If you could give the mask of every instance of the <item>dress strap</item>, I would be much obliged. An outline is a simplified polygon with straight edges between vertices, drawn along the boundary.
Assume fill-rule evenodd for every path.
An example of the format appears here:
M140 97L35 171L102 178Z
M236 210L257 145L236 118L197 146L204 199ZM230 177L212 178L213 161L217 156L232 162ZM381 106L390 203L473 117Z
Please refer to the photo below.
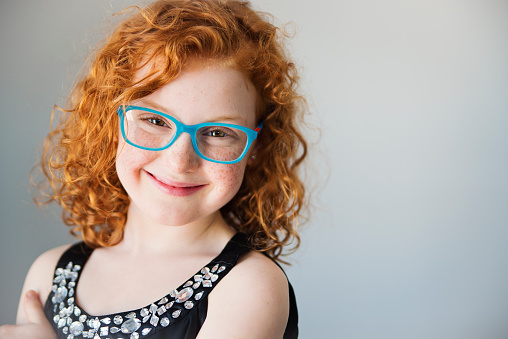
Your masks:
M62 268L67 266L69 262L83 266L89 258L94 249L89 247L83 241L76 243L69 248L63 253L58 262L57 268Z
M251 250L247 244L247 236L242 233L236 233L230 240L221 252L212 262L216 264L222 264L229 265L232 267L236 264L238 260L242 255Z

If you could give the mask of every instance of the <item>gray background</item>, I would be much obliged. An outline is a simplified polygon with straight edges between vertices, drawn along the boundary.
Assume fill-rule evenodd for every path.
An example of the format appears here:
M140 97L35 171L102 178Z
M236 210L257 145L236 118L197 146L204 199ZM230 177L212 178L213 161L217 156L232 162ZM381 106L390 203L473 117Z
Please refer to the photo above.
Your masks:
M303 90L308 96L312 123L321 128L322 138L313 148L313 163L309 183L317 187L313 196L314 210L310 221L302 229L303 246L291 258L294 265L287 270L298 296L302 338L508 338L508 179L508 2L503 0L334 0L254 0L255 7L274 13L278 23L293 22L289 29L297 32L289 47L302 70ZM49 128L49 118L53 103L62 103L87 54L110 24L111 14L136 1L108 0L83 1L67 0L1 1L0 6L0 166L0 324L14 322L17 302L26 271L37 256L51 247L72 241L60 220L58 208L34 208L29 191L28 173L38 157L41 142Z

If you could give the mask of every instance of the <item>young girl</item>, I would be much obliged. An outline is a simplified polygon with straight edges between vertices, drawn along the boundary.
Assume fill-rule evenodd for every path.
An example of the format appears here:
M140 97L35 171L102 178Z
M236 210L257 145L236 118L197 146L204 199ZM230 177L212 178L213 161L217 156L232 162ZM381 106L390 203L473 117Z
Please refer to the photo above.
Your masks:
M160 0L123 21L97 52L86 75L75 87L59 126L48 135L42 163L49 187L48 196L62 206L64 221L83 242L50 250L36 260L27 275L18 312L18 325L2 326L0 338L297 338L297 312L294 293L283 272L276 263L284 246L300 240L294 227L303 203L304 189L296 171L305 156L306 144L297 128L300 98L295 91L297 78L294 66L285 55L278 30L245 2L226 0Z

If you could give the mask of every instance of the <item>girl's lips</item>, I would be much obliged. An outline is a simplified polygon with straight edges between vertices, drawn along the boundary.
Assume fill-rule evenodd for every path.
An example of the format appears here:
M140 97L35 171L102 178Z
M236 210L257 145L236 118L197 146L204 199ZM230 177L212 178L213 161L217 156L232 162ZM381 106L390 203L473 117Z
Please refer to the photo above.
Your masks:
M165 178L163 182L154 175L149 172L145 171L148 175L148 176L160 190L164 193L174 196L187 196L192 194L200 190L207 185L197 185L188 183L174 182L166 179Z

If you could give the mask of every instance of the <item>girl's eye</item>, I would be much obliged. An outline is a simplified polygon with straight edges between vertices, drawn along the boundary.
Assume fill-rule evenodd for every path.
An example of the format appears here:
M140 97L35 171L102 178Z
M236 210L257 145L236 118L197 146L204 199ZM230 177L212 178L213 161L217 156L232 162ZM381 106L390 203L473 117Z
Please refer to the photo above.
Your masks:
M149 117L151 118L146 118L145 120L154 125L163 127L167 126L164 120L161 119L156 117Z
M213 137L226 137L227 135L224 131L220 130L213 130L208 133L208 134Z

